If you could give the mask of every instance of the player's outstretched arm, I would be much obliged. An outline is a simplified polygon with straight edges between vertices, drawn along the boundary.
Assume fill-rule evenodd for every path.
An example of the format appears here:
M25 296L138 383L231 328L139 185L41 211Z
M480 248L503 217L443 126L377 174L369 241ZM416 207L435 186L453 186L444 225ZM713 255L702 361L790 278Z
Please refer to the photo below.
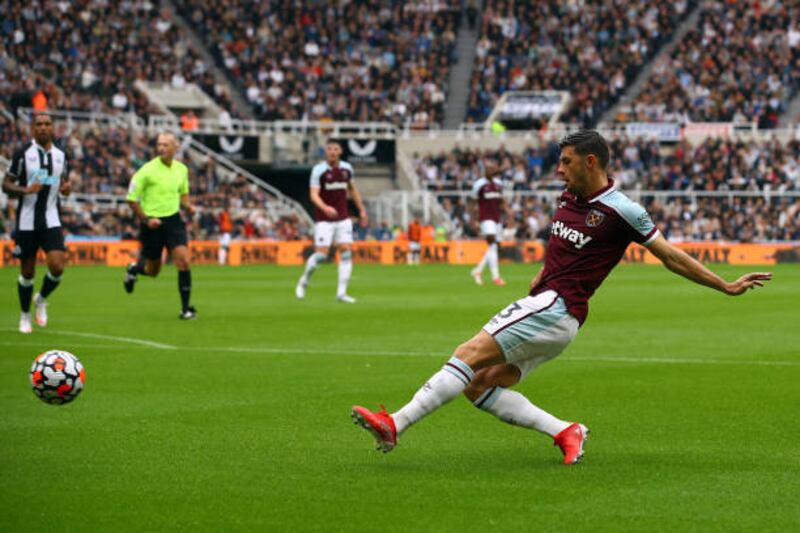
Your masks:
M726 281L682 250L671 245L663 236L659 235L652 243L648 245L648 249L670 270L696 283L710 287L730 295L740 295L748 289L763 286L763 282L772 279L772 272L755 272L746 274L731 283Z

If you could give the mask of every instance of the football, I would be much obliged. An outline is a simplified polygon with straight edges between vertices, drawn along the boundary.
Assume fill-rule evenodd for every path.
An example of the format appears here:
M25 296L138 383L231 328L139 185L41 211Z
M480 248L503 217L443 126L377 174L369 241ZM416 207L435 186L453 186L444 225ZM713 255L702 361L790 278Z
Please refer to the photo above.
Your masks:
M33 391L39 399L48 404L59 405L70 403L82 392L85 382L85 370L79 359L71 353L60 350L51 350L38 355L34 361L30 371L30 380Z

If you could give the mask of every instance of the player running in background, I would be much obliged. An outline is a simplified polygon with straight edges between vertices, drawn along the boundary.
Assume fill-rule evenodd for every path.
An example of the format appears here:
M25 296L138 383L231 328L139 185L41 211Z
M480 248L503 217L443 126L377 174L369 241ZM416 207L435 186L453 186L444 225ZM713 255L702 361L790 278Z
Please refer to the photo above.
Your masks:
M66 261L66 251L60 218L59 194L70 195L71 185L68 179L68 159L66 153L54 144L54 125L51 117L44 112L34 115L32 126L33 140L13 155L11 164L3 180L2 189L9 197L19 197L14 235L15 245L13 255L20 259L20 275L18 279L18 293L21 311L18 331L27 334L32 332L30 309L35 277L36 256L39 248L43 249L46 255L47 271L40 290L33 298L35 306L35 320L40 327L46 327L48 319L46 299L59 285Z
M408 236L409 250L407 258L407 263L410 265L420 265L421 247L422 227L418 219L414 218L409 225L408 230Z
M139 274L155 277L160 273L163 247L167 247L178 270L178 285L182 307L179 319L188 320L196 318L196 309L190 305L191 285L190 259L186 228L180 214L181 207L191 216L195 211L189 200L188 170L185 164L174 159L178 149L178 140L173 133L161 133L157 139L157 157L144 164L133 176L130 183L127 199L141 225L140 239L142 246L139 262L128 265L124 281L125 291L132 293Z
M504 204L503 197L503 185L499 176L501 171L499 164L491 159L486 159L485 164L485 177L476 180L472 189L472 194L478 204L481 235L486 239L488 247L481 261L471 272L472 277L479 286L483 284L482 272L488 263L494 284L504 286L505 282L499 275L499 259L498 246L502 236L501 215Z
M307 260L304 271L296 286L295 292L297 299L304 299L311 276L321 262L326 259L332 242L340 249L340 258L338 273L337 300L344 303L356 303L355 299L347 294L347 289L352 270L352 259L353 225L348 213L347 194L349 192L359 212L360 223L366 227L368 219L360 194L353 180L353 169L350 164L341 160L342 148L337 142L329 141L325 147L325 160L313 167L310 180L310 198L315 207L314 217L315 221L314 232L315 251Z
M230 214L226 205L219 213L218 218L219 231L220 231L219 243L218 260L219 265L224 265L227 263L227 259L231 238L231 232L233 228Z
M694 282L731 295L739 295L771 278L771 273L749 273L732 282L725 281L686 253L668 243L659 233L645 209L614 188L614 182L607 175L609 152L606 141L596 131L580 131L562 139L557 174L567 185L555 214L543 269L532 279L529 295L513 303L497 314L472 338L458 347L449 361L420 388L408 404L390 415L385 411L375 413L359 406L353 406L352 415L357 423L373 434L380 449L387 453L396 446L398 436L412 425L462 393L477 407L510 424L533 429L551 436L562 451L564 464L574 464L581 459L588 430L583 424L564 421L542 410L518 392L509 389L541 364L557 356L573 339L588 313L588 300L621 258L631 241L645 246L670 270Z

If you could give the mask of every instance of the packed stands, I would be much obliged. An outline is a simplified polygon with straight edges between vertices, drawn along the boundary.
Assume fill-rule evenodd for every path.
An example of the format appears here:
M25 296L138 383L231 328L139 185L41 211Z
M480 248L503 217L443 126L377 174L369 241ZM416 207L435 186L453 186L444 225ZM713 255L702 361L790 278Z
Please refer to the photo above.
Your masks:
M655 65L654 70L636 101L616 119L622 121L701 122L756 122L762 128L774 128L789 99L800 90L800 2L733 2L717 0L704 3L699 23L681 41L669 57Z
M454 50L457 23L461 9L461 0L441 0L420 2L388 1L298 3L290 0L217 2L212 0L178 0L183 15L195 26L204 28L212 52L257 110L257 118L268 120L316 120L387 121L424 127L442 122L449 67L455 61Z
M794 140L782 143L774 139L762 141L742 141L709 138L695 146L686 141L665 148L652 140L617 138L610 141L612 155L610 173L621 189L639 194L665 235L674 240L722 240L752 242L800 239L800 196L781 197L781 193L800 193L800 141ZM486 157L499 161L504 170L502 175L507 191L506 238L546 238L552 210L552 195L545 192L564 187L553 173L552 160L553 146L538 150L529 147L520 153L513 153L503 148L496 150L469 150L457 148L450 152L414 158L414 164L424 187L436 193L443 206L466 236L479 237L477 216L466 196L473 181L481 175ZM684 193L673 195L655 195L670 191ZM705 192L716 196L702 196Z
M669 1L632 0L616 2L518 2L499 0L487 0L484 4L483 22L472 79L466 122L484 121L500 96L508 90L563 90L571 92L572 103L562 115L562 121L590 126L616 102L635 76L669 38L671 34L697 3L691 0Z
M37 102L50 109L104 112L134 112L144 117L153 111L146 98L132 86L136 80L163 81L179 87L191 82L196 83L225 108L231 109L230 100L224 90L216 86L206 64L189 43L187 36L165 9L159 9L159 2L103 2L95 0L77 0L69 2L34 0L23 2L0 0L0 11L3 15L0 25L0 63L3 67L0 76L0 98L12 112L19 107L37 107Z

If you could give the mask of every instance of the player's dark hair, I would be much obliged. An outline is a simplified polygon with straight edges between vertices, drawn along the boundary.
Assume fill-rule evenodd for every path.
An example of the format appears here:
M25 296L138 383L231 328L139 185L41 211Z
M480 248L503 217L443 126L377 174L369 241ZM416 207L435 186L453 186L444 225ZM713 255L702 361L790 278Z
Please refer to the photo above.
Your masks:
M565 147L570 146L574 147L576 153L583 155L587 155L591 154L597 157L603 170L606 170L609 160L609 148L605 139L596 130L582 130L563 137L559 142L559 148L563 150Z

